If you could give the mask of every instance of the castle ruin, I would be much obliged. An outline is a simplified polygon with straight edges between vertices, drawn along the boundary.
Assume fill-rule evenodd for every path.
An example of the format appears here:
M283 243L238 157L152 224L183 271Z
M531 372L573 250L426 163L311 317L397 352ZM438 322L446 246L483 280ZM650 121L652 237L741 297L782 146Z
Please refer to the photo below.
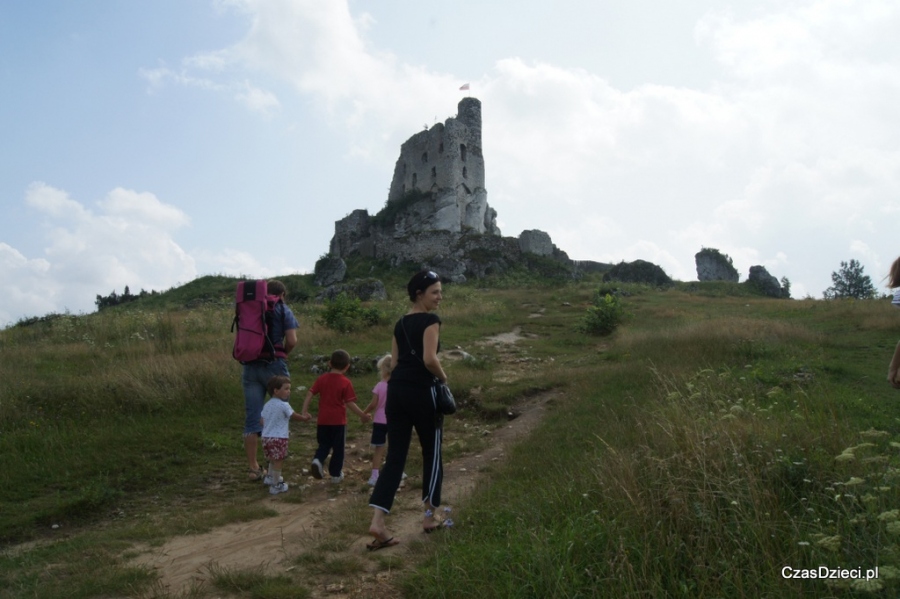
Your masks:
M373 217L364 209L355 210L336 223L328 257L317 263L316 271L331 270L334 263L355 255L367 258L388 260L393 264L412 262L430 265L449 280L458 281L506 270L512 264L521 263L523 254L550 257L569 267L571 263L566 254L554 246L547 234L539 231L525 231L522 239L502 237L496 223L498 213L488 205L482 144L482 124L481 101L468 96L459 102L457 115L412 136L403 143L395 167L385 207Z
M458 103L458 115L414 135L401 145L400 155L396 163L387 203L401 202L412 193L431 195L433 202L433 213L421 215L432 230L444 230L454 232L469 231L477 233L500 234L496 224L496 212L488 206L485 185L485 166L482 152L481 101L467 96ZM422 224L420 219L415 219L418 225Z

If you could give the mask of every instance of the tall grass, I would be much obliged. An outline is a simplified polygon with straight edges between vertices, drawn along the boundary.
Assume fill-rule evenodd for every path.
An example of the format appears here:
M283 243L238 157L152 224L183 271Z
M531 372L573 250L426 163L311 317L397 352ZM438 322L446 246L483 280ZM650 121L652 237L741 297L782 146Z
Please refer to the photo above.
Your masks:
M880 428L869 428L874 418L863 402L887 407L890 390L878 379L864 387L866 397L858 398L859 382L853 372L879 370L845 354L846 371L837 377L825 368L837 352L864 324L878 320L879 305L860 306L843 334L827 336L817 329L833 329L828 308L804 324L774 320L766 305L755 319L728 315L677 324L658 323L659 330L622 331L613 346L624 358L586 372L572 371L569 398L491 479L492 483L477 494L455 534L405 586L408 596L575 597L672 596L699 597L824 596L841 590L896 592L900 553L894 539L900 534L899 433L896 407L879 416ZM881 568L879 580L785 580L782 568L816 568L822 564L835 568ZM846 318L846 306L833 306Z
M447 423L447 456L478 450L491 436L465 439L466 431L484 431L505 419L510 405L542 389L560 389L541 427L489 473L489 482L454 512L455 528L422 546L426 562L403 584L409 597L821 596L847 590L896 592L900 565L900 403L884 379L886 365L898 336L897 315L886 302L830 302L763 300L719 290L660 291L633 286L620 298L631 316L610 336L597 340L576 331L597 286L588 283L562 283L525 289L447 285L441 312L443 349L461 346L475 359L446 364L463 411ZM231 359L231 307L215 294L234 283L212 278L197 287L212 299L188 310L183 289L176 309L122 306L89 316L66 316L0 332L0 449L9 466L0 471L0 538L4 543L51 538L63 529L68 538L6 552L0 559L0 596L162 596L145 570L129 568L124 556L130 544L204 530L223 522L267 516L251 490L235 483L242 473L240 366ZM295 386L312 384L314 358L340 347L365 358L388 352L393 322L409 307L401 292L379 306L384 322L346 335L322 325L322 306L310 303L293 306L301 322L300 343L289 361ZM294 579L218 570L210 588L193 588L189 596L208 596L216 590L262 596L307 590ZM819 566L881 568L877 582L783 580L780 569ZM519 329L524 339L508 347L480 344L485 336ZM377 375L362 369L353 377L357 393L365 399ZM322 561L322 568L348 573L354 560ZM312 429L302 429L295 443L312 443ZM354 531L366 515L363 505L352 519ZM168 306L166 297L155 297L153 306ZM303 291L307 282L290 281Z

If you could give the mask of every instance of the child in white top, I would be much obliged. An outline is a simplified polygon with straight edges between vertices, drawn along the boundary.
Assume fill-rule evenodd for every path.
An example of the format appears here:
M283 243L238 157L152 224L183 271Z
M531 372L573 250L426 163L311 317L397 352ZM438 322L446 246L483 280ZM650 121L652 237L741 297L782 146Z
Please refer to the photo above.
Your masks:
M385 412L385 406L387 395L387 386L391 371L391 355L387 354L378 360L377 367L382 379L372 389L373 395L372 400L363 413L373 412L373 429L371 439L371 444L374 448L371 477L368 481L368 486L374 486L378 478L380 466L383 460L387 441L387 422Z
M264 481L269 487L270 494L274 495L288 491L288 485L283 480L281 474L283 462L287 456L290 420L304 420L301 414L294 411L288 402L291 391L291 382L289 378L280 374L269 379L267 386L271 399L264 405L261 413L263 428L261 436L264 451L269 464Z

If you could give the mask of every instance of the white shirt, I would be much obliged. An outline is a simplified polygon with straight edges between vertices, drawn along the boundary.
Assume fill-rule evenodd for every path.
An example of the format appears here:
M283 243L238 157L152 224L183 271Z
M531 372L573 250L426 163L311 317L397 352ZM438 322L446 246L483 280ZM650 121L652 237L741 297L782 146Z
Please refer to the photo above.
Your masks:
M262 437L277 438L289 438L289 424L290 418L294 411L287 401L276 398L270 398L264 406L261 414L264 424L263 426Z

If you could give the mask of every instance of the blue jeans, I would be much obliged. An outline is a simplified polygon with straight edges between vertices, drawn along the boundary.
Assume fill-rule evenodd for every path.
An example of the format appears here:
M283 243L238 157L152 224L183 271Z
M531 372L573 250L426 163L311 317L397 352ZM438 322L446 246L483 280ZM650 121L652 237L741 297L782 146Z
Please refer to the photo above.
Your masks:
M244 435L255 434L262 434L261 414L267 392L267 384L270 378L277 375L290 376L285 359L277 359L269 363L261 361L243 365L242 376L242 383L245 401L245 414Z

